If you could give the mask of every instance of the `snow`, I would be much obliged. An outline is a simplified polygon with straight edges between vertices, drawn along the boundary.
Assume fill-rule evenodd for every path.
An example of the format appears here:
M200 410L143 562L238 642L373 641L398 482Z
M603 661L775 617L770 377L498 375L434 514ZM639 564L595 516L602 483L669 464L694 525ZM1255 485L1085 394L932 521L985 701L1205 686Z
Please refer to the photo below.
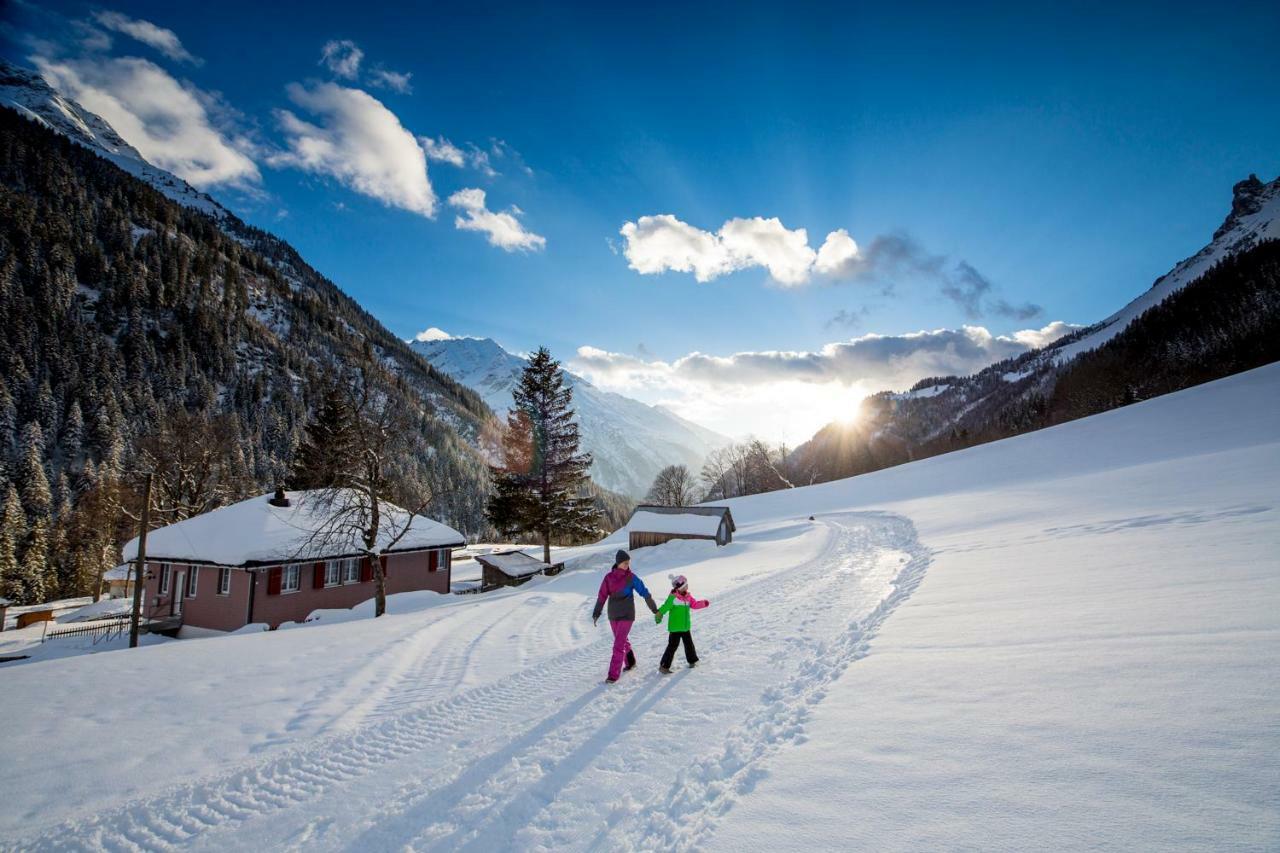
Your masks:
M288 507L271 506L272 493L265 494L166 526L148 534L147 555L149 561L177 561L192 560L227 566L276 563L360 553L364 548L353 534L346 542L332 541L316 544L308 540L327 522L327 512L317 492L286 492L292 504ZM406 533L392 545L392 535L404 527L410 513L391 504L382 503L384 522L376 548L397 551L460 545L466 541L462 534L439 522L415 514ZM138 543L136 537L125 545L123 552L125 561L136 560Z
M523 577L538 574L547 569L548 565L540 560L525 553L519 551L508 553L491 553L478 559L495 567L510 577Z
M639 510L633 514L626 527L628 532L636 531L641 532L716 536L723 518L719 515L683 514L670 514Z
M647 492L657 472L669 464L682 463L697 471L710 451L730 443L728 438L683 419L663 407L648 405L616 393L602 391L577 375L566 371L566 384L574 389L574 406L581 429L583 449L593 454L592 477L602 487L639 498ZM503 421L512 403L512 391L527 360L506 350L489 338L463 338L408 342L436 368L479 394Z
M97 602L85 606L60 619L59 622L85 622L131 614L131 599L119 598L121 599L102 599Z
M19 848L730 850L829 849L1272 849L1279 835L1280 719L1280 515L1280 364L1109 413L862 477L730 502L739 530L730 546L686 539L636 551L632 566L657 593L676 569L711 606L692 617L702 665L663 678L653 668L666 633L642 618L631 633L641 667L606 688L607 628L590 624L596 589L625 530L594 546L564 551L565 573L483 596L392 595L385 618L348 610L287 631L258 632L10 667L0 699L7 773L0 774L0 837Z
M903 400L908 399L922 399L935 397L945 392L951 388L951 384L945 384L932 385L906 392L899 393L890 395L895 399Z

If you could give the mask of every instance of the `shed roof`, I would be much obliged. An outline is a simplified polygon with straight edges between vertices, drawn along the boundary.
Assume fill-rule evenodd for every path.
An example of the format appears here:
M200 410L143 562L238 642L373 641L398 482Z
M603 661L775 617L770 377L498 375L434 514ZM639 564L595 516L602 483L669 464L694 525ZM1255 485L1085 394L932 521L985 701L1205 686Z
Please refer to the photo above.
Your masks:
M523 577L537 574L550 568L552 566L522 551L509 551L476 556L475 560L483 565L493 567L509 577Z
M679 507L640 505L635 509L625 528L630 532L662 533L715 536L718 532L722 520L726 521L731 532L736 529L728 507L703 506L693 507Z
M103 579L107 581L120 580L122 581L130 578L134 564L128 563L124 563L106 571L103 575Z
M286 493L290 506L282 507L271 504L272 494L264 494L148 532L147 560L201 563L229 566L259 566L299 560L312 560L357 555L364 549L356 534L320 543L309 541L324 525L329 517L319 491L295 491ZM389 524L383 526L378 546L390 553L465 545L464 535L441 523L409 512L388 502L380 502L381 513ZM136 559L138 542L136 537L123 547L125 561ZM409 530L392 546L392 529L401 530L407 521Z

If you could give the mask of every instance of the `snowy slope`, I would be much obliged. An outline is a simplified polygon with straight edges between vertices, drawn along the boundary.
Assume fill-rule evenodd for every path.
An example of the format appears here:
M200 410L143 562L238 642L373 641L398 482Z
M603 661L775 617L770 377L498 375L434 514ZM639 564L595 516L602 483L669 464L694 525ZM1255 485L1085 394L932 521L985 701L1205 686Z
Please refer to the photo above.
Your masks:
M39 122L94 152L147 183L174 201L199 210L219 219L229 213L212 198L171 173L149 163L104 120L73 101L60 95L35 71L21 67L0 59L0 105L11 107L23 115Z
M592 477L600 486L642 499L659 470L669 464L684 463L696 472L710 451L730 442L726 437L682 419L667 409L648 405L615 393L602 391L580 377L566 371L567 383L572 387L584 448L593 454ZM506 351L492 339L466 337L414 342L413 347L438 369L479 394L503 420L512 402L511 391L526 363L524 358Z
M1234 185L1232 210L1224 222L1215 233L1211 242L1194 255L1181 261L1143 293L1114 314L1101 322L1095 330L1075 341L1050 349L1056 362L1061 364L1108 341L1149 308L1159 303L1203 274L1223 258L1250 248L1265 239L1280 239L1280 178L1264 184L1255 175Z
M565 574L494 595L447 598L424 593L395 597L386 619L334 613L298 630L186 642L4 668L5 773L0 775L0 837L16 848L471 850L1122 849L1169 850L1273 849L1279 836L1280 568L1280 364L1102 415L862 477L732 502L739 531L729 547L686 541L636 551L633 564L656 591L677 568L712 605L693 617L702 666L663 678L652 671L665 634L642 619L632 633L641 667L612 688L601 685L608 639L588 614L614 541L571 552Z

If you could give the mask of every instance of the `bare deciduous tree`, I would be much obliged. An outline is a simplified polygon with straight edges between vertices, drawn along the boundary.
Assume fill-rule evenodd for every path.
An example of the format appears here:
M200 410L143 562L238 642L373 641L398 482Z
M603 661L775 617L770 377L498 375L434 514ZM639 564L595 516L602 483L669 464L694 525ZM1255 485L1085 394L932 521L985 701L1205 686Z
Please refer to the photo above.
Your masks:
M237 438L237 431L229 416L210 417L181 410L164 418L158 428L138 442L138 467L153 472L154 503L159 523L173 523L198 515L244 497L253 487Z
M368 358L356 374L341 385L354 425L349 463L335 467L330 484L306 494L320 520L299 548L299 557L355 552L370 560L375 586L375 617L386 612L386 584L382 558L409 533L414 517L426 510L434 495L426 475L413 464L425 454L414 453L421 438L421 415L403 406L404 395L387 394L387 383L395 381Z
M684 464L665 466L656 476L646 498L647 503L664 506L689 506L695 503L697 497L693 475Z

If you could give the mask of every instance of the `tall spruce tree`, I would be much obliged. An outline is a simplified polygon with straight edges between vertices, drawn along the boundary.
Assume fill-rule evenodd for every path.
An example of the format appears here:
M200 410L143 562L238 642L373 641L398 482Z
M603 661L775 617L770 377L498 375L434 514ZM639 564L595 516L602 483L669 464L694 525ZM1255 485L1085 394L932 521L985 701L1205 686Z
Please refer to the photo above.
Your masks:
M356 418L347 392L336 384L330 386L311 421L307 424L302 442L294 458L288 484L291 489L321 489L333 487L343 479L344 475L356 462Z
M599 534L600 514L591 497L585 494L592 455L579 452L579 430L572 407L572 389L566 386L560 365L543 346L530 359L513 391L513 401L503 438L503 463L492 470L493 491L488 506L488 521L505 534L537 534L543 543L544 561L549 562L552 537L573 541Z
M23 580L26 603L42 603L55 593L57 584L55 574L49 562L50 538L50 525L46 517L39 517L32 524L28 533L20 562L20 574Z
M8 599L16 604L28 604L27 598L27 586L21 564L18 559L18 548L26 534L26 520L17 491L10 483L3 503L0 507L0 596Z

